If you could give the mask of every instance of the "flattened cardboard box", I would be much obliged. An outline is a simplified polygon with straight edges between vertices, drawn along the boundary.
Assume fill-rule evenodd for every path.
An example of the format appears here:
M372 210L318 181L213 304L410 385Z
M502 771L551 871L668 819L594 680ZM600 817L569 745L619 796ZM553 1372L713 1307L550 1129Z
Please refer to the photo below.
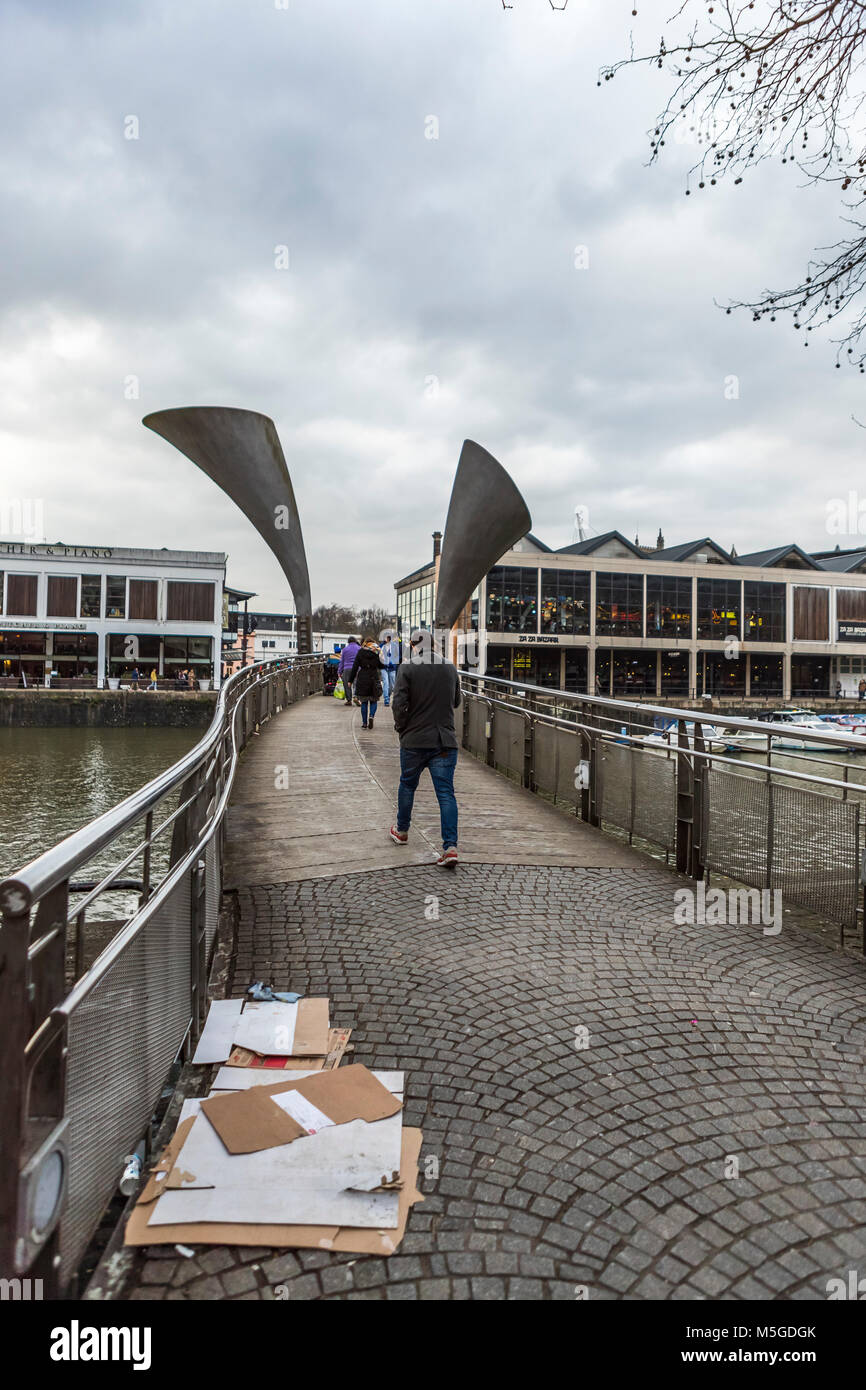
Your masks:
M401 1102L361 1063L296 1080L287 1080L211 1097L202 1102L201 1109L230 1154L248 1154L291 1143L316 1131L317 1123L338 1125L361 1119L369 1123L392 1116L401 1109ZM298 1097L302 1105L293 1107L298 1118L280 1106L280 1096L285 1096L288 1106Z
M327 1055L323 1058L309 1058L277 1056L264 1056L243 1047L233 1046L228 1058L227 1065L233 1068L288 1071L299 1070L309 1071L330 1070L338 1066L347 1048L352 1030L347 1028L333 1029L329 1031Z
M296 1003L217 1000L212 1003L193 1059L193 1063L202 1065L227 1062L235 1044L249 1051L269 1056L326 1057L330 1048L329 999L318 998L302 998Z
M164 1187L156 1175L170 1172L196 1118L191 1116L181 1123L153 1171L128 1219L124 1244L134 1247L167 1244L247 1246L251 1247L321 1249L344 1253L376 1255L386 1257L396 1252L405 1233L409 1209L424 1198L417 1188L418 1166L423 1134L419 1129L403 1128L402 1133L398 1225L383 1230L278 1224L263 1225L230 1223L189 1223L158 1227L148 1225L150 1214Z

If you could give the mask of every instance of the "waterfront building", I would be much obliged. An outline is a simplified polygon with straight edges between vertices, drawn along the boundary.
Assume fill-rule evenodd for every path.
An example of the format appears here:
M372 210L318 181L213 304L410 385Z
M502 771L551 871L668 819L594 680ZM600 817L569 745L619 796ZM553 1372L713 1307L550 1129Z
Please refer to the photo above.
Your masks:
M746 554L730 551L709 537L671 546L642 547L615 530L554 550L531 533L500 558L473 595L457 626L470 635L460 643L459 663L467 669L552 688L629 698L725 696L740 699L804 700L831 697L839 680L844 696L856 697L860 680L866 677L866 549L809 553L793 543ZM441 537L435 533L431 560L396 583L399 634L405 641L412 626L432 628Z
M154 667L163 681L171 681L181 669L192 669L200 682L219 686L226 557L225 553L0 541L0 679L5 685L44 684L103 687L108 680L126 680L137 666L145 686Z

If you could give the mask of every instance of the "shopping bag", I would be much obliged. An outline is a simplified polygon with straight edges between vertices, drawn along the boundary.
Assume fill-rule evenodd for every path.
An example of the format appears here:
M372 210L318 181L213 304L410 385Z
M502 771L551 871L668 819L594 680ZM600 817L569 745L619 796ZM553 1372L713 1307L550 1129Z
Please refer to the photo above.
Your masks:
M333 694L335 699L340 700L345 700L345 691L341 676L338 677Z

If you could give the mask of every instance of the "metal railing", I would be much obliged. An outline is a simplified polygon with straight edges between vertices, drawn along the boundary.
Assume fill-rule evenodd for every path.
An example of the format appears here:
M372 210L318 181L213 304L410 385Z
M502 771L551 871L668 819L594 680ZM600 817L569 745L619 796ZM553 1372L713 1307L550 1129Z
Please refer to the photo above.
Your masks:
M866 762L827 763L827 755L866 754L866 738L829 725L799 733L787 725L572 693L460 672L464 691L463 746L483 761L553 802L564 803L588 824L613 827L660 850L683 872L697 879L714 872L757 889L780 889L786 901L839 924L841 943L862 924L864 907L863 832L866 797ZM801 737L810 750L779 747ZM744 734L753 741L736 746Z
M240 756L252 734L285 706L322 689L322 658L313 655L251 666L236 673L221 687L210 727L195 747L164 773L0 883L0 1012L4 1029L4 1065L0 1072L0 1274L6 1277L27 1273L44 1278L46 1290L67 1287L117 1186L125 1160L145 1136L172 1063L189 1055L204 1019L208 967L219 917L226 811ZM131 884L139 890L136 903L92 965L85 964L88 916L107 895ZM85 894L70 907L70 891Z

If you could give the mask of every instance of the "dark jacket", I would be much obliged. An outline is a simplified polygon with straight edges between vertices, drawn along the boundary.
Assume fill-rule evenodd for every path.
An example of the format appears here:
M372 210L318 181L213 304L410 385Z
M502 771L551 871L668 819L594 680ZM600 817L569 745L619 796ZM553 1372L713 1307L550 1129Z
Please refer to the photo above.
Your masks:
M404 661L398 669L392 700L394 723L403 748L458 748L454 714L461 701L459 677L455 666L438 655L433 659Z
M382 694L381 672L382 668L378 649L361 647L358 651L353 664L350 676L353 698L362 701L377 700Z

